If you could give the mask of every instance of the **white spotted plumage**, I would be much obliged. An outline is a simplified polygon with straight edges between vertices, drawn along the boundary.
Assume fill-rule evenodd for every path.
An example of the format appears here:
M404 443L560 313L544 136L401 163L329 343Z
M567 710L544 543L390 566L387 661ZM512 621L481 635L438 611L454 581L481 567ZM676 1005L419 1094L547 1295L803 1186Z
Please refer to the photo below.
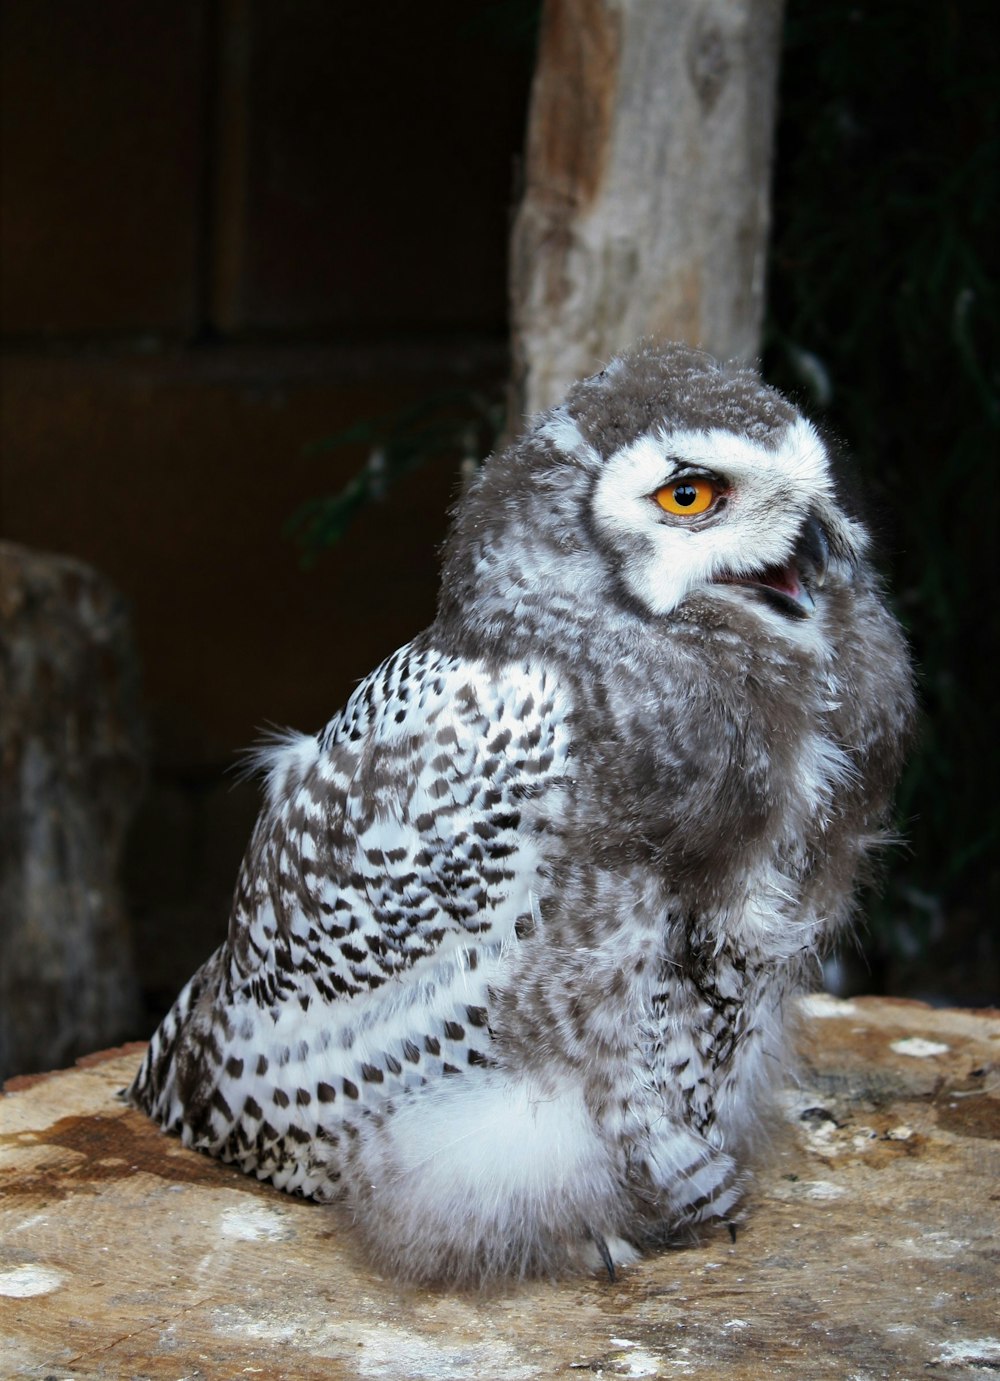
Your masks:
M532 893L544 885L547 821L531 804L541 794L550 804L571 776L565 707L551 678L522 664L490 677L483 666L407 645L361 683L342 712L316 737L292 735L260 752L269 811L261 820L236 901L226 969L209 967L214 1001L224 992L228 1018L225 1051L209 1104L195 1121L191 1095L168 1073L149 1108L190 1143L265 1173L282 1187L325 1198L336 1192L340 1157L326 1144L292 1158L272 1148L304 1134L321 1140L330 1111L351 1123L392 1096L489 1059L486 996ZM190 1009L194 994L186 991L177 1005ZM233 1138L233 1118L240 1118L241 1137ZM153 1065L152 1050L137 1091Z
M319 736L288 735L261 752L266 801L238 881L228 940L187 986L153 1040L130 1096L171 1132L288 1190L349 1203L375 1260L401 1278L465 1282L619 1262L738 1209L747 1152L785 1055L783 1012L824 942L845 922L865 852L879 839L912 713L911 677L901 639L869 564L865 529L849 515L817 432L747 369L725 369L682 347L645 347L579 385L508 451L489 460L456 511L436 623L366 678ZM670 485L681 485L673 510L657 498ZM696 482L706 506L685 514Z

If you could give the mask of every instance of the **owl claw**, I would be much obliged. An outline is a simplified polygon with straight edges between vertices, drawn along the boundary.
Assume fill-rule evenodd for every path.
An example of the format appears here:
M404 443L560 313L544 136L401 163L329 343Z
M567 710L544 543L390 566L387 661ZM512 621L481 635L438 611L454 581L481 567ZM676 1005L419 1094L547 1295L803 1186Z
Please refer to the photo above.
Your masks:
M737 1225L734 1221L729 1221L724 1224L728 1230L732 1243L735 1244L737 1240Z
M616 1275L614 1263L607 1243L603 1235L596 1231L590 1229L590 1234L608 1274L610 1283L616 1283Z

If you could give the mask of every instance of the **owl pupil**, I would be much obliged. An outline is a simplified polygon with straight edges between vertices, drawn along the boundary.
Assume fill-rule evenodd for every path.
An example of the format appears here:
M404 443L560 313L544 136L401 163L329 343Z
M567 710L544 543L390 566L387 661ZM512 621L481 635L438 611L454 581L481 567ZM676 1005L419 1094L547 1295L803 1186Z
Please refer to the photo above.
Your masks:
M693 485L687 484L681 484L676 487L673 492L674 501L679 505L685 507L689 506L694 503L697 497L697 490Z

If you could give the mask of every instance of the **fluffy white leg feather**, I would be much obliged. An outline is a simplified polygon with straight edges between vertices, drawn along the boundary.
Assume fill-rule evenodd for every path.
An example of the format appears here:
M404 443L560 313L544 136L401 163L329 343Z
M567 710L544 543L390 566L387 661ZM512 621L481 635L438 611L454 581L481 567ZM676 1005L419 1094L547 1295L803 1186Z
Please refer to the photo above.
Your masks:
M595 1267L602 1259L594 1240L599 1236L609 1244L616 1265L637 1256L621 1237L628 1214L620 1173L588 1110L580 1086L568 1083L542 1088L494 1070L473 1087L465 1080L442 1084L398 1101L389 1116L375 1116L358 1130L345 1178L348 1197L379 1265L392 1274L415 1280L483 1283L495 1277L559 1273L572 1266Z

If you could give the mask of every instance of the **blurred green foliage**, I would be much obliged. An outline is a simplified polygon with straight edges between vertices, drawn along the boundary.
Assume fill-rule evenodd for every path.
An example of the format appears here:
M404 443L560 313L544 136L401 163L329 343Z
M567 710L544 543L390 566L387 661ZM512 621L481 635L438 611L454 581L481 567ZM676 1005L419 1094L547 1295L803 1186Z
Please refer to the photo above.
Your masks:
M313 566L319 555L342 538L356 515L368 502L382 500L391 485L418 467L437 460L474 465L490 453L503 424L504 410L501 398L484 390L457 389L439 392L383 416L359 420L350 427L315 442L309 450L318 451L365 447L367 463L336 493L309 500L294 513L285 525L285 535L301 547L303 567Z
M873 0L860 4L788 0L781 80L764 372L844 443L882 543L881 559L919 667L923 712L921 737L899 796L899 830L907 844L890 855L886 890L869 908L872 929L866 945L874 979L890 989L972 1002L1000 1000L1000 921L998 915L996 730L989 717L996 701L997 627L993 570L998 540L998 305L997 277L1000 72L994 6L978 0Z

